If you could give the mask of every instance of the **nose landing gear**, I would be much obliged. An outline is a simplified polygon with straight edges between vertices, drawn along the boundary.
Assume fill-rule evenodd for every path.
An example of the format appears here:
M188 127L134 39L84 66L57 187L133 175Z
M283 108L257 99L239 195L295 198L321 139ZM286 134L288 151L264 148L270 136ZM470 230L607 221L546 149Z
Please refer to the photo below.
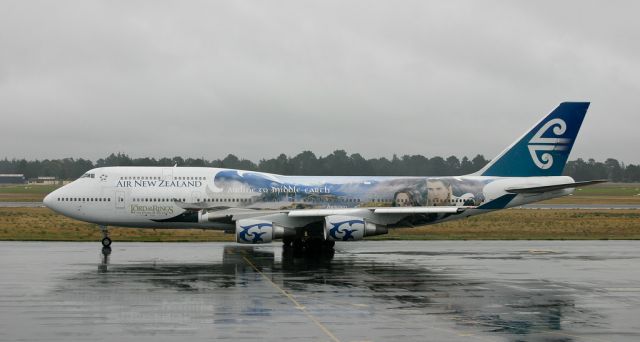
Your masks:
M109 237L109 233L107 227L108 226L101 226L103 225L99 226L103 237L101 241L103 247L108 248L109 248L112 242L112 241Z

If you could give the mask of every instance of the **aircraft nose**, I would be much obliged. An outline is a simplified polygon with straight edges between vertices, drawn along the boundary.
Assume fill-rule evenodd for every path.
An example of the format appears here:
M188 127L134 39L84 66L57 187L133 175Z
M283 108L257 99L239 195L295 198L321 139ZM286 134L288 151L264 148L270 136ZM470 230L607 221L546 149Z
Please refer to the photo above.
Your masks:
M52 194L54 193L49 193L51 194L46 195L43 200L43 204L48 208L51 209L53 208L51 207L53 199Z

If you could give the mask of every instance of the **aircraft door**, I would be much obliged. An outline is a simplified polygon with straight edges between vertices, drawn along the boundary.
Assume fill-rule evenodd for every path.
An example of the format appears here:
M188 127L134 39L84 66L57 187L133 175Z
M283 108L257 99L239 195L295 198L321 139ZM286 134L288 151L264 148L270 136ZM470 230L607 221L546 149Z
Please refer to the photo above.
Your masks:
M203 193L194 191L194 192L191 193L191 203L198 203L204 201Z
M125 192L121 190L119 190L115 192L115 205L117 209L124 209L125 207Z
M162 171L162 179L166 181L169 181L173 179L173 168L163 168Z

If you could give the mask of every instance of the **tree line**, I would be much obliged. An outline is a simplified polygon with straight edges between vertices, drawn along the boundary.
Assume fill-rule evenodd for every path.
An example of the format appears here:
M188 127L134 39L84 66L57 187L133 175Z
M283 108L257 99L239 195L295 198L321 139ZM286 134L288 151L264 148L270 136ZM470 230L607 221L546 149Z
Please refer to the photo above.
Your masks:
M345 150L337 150L330 154L318 157L312 151L304 151L292 157L283 154L271 159L261 159L258 163L229 154L224 159L206 160L202 158L184 158L180 157L166 158L133 158L123 153L113 153L94 162L90 160L79 158L47 159L43 160L7 159L0 160L0 173L15 173L24 174L28 179L40 176L54 176L60 179L75 179L94 167L117 166L200 166L249 170L289 175L400 176L454 176L472 173L480 169L489 162L483 155L477 155L473 158L452 156L445 158L437 156L429 158L421 155L404 155L400 157L395 155L390 159L384 157L367 159L356 153L349 155ZM579 158L568 162L565 168L564 174L573 177L576 181L594 179L608 179L615 182L640 182L640 165L622 163L611 157L602 162L592 159L584 160Z

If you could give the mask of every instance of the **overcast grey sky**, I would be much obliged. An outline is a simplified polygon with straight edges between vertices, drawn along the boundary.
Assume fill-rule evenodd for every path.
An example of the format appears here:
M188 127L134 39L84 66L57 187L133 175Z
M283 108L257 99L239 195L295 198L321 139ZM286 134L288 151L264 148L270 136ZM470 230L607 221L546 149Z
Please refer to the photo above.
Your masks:
M220 158L229 153L254 160L308 150L324 155L338 148L372 157L408 154L472 156L479 153L491 159L561 101L586 100L592 103L570 159L615 157L628 163L639 163L640 33L640 2L634 1L315 1L4 1L0 2L0 157L39 158L80 157L96 159L117 151L136 156L171 156Z

